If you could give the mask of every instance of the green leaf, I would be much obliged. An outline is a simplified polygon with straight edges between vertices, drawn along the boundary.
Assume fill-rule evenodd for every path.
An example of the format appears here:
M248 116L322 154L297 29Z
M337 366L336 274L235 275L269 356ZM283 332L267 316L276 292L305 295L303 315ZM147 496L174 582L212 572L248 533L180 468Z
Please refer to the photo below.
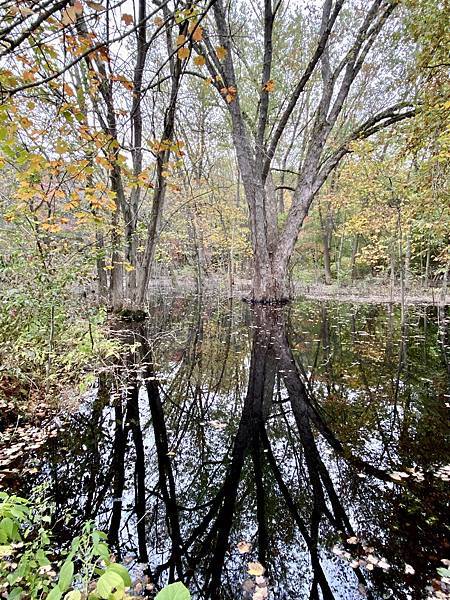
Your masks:
M6 534L7 538L7 539L12 540L14 539L14 529L15 531L14 523L11 518L8 517L4 517L0 523L0 530Z
M81 600L81 592L78 590L73 590L65 594L64 599L65 600Z
M46 600L60 600L62 596L62 592L59 586L60 585L56 585L49 593L47 597L46 596Z
M99 579L97 583L96 589L96 593L103 599L107 600L114 589L124 589L124 583L122 577L116 573L110 571L106 571Z
M8 600L19 600L24 592L23 588L19 587L15 587L9 592L8 596Z
M450 577L450 569L441 567L437 569L438 574L442 577Z
M108 546L104 543L100 542L100 543L94 545L93 551L95 555L100 555L103 559L108 560L110 555Z
M190 600L191 596L189 591L182 582L177 582L167 586L160 591L156 596L155 600Z
M110 571L118 574L122 579L125 587L131 587L132 583L128 570L122 565L117 563L112 563L108 565L106 572L110 572Z
M47 557L43 549L39 548L36 552L35 557L41 567L44 566L50 565L50 562Z
M62 592L67 591L70 586L72 582L74 571L74 563L70 560L66 560L62 567L60 571L59 577L58 584Z

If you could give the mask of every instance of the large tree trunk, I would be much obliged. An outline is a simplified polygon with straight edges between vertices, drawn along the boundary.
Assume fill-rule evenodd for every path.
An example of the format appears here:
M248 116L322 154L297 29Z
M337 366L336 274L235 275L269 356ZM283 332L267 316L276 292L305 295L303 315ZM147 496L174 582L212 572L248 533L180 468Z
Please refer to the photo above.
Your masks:
M254 273L252 283L252 301L264 304L278 304L288 302L291 298L291 294L288 273L289 273L287 264L281 266L272 260L267 264L262 264L255 256L254 265Z

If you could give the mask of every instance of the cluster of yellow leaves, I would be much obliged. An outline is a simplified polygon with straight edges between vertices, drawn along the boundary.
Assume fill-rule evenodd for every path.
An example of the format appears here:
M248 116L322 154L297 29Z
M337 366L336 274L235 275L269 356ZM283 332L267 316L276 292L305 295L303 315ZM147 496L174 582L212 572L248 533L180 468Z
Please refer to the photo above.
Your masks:
M165 139L160 141L156 140L149 141L149 145L154 152L159 153L169 151L174 152L178 157L182 157L184 154L183 150L182 150L185 145L184 141L180 140L176 140L174 141Z

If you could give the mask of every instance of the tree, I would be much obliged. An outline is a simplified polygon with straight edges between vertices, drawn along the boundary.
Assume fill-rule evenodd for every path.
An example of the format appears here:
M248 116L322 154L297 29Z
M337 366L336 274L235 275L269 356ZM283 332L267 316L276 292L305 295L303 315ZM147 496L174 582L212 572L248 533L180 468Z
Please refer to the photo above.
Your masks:
M355 118L341 143L334 148L330 146L333 132L342 114L350 93L370 52L397 8L398 1L375 0L368 8L360 8L356 34L346 31L345 49L333 36L342 24L344 0L325 0L314 40L314 49L301 74L297 73L295 85L275 118L270 118L270 100L276 84L272 77L274 62L274 31L277 16L282 8L282 3L265 0L263 17L261 21L262 53L260 83L256 103L256 115L253 132L248 125L241 99L242 79L240 75L240 58L243 52L243 44L239 44L232 12L221 0L217 0L213 7L213 20L202 44L198 43L195 48L199 56L204 56L213 84L222 97L229 114L234 145L248 205L253 254L253 275L252 300L258 302L283 302L289 298L288 267L296 242L314 198L330 174L349 151L351 142L374 134L383 128L413 115L413 111L408 103L396 100L392 105L377 112L369 110L365 119L357 124ZM294 188L292 203L284 225L279 231L276 221L275 201L270 174L274 157L301 96L313 84L316 100L312 123L304 142L303 157ZM218 39L219 45L214 48L213 39Z

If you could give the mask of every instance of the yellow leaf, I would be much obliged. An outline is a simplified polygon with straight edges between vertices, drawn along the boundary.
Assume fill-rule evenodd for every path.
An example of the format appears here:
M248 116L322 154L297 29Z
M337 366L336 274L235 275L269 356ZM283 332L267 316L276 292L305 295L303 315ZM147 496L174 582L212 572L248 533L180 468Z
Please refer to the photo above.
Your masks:
M189 58L190 52L188 48L184 47L183 47L178 50L178 56L180 60L186 59Z
M194 59L194 63L196 66L200 66L200 67L206 64L206 60L204 56L200 55L196 55Z
M228 53L228 50L225 48L221 46L217 46L219 47L216 47L216 54L217 58L221 61L224 60Z
M67 151L68 149L68 145L61 139L60 139L56 142L55 147L55 149L58 154L61 154Z
M248 571L247 569L248 574L255 576L261 576L265 573L265 568L258 562L251 562L247 564L248 568Z

